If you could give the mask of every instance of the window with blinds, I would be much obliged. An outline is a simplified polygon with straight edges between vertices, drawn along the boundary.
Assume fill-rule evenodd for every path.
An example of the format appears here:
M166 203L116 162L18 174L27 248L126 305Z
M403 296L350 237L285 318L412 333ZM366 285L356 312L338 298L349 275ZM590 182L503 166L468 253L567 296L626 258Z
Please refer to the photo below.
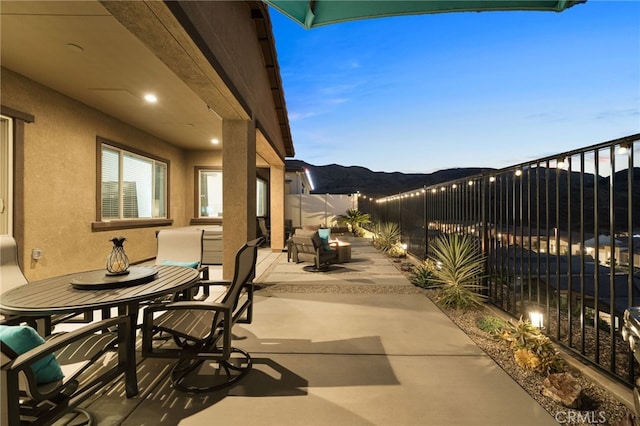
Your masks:
M167 164L163 162L102 143L101 148L101 216L103 221L124 219L128 220L137 219L166 218L167 170Z

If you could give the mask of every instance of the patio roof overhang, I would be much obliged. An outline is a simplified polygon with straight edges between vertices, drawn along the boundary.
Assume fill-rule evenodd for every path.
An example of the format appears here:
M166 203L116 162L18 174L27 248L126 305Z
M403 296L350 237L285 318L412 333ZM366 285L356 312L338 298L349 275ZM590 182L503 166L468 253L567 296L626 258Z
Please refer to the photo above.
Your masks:
M559 12L580 3L586 2L586 0L432 0L410 1L372 1L350 0L341 1L331 0L262 0L308 29L331 24L362 19L403 15L431 14L438 13L473 11L477 12L486 11L552 11Z

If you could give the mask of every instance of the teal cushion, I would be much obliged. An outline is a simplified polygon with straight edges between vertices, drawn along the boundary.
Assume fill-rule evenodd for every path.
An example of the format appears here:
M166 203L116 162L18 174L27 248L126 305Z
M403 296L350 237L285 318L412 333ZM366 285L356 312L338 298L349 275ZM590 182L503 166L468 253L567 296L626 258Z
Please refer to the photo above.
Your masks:
M199 261L191 262L187 262L171 261L163 259L162 261L162 265L175 266L179 266L192 268L197 269L200 263Z
M326 251L330 251L331 249L329 242L331 231L331 229L327 228L321 228L317 231L319 236L322 243L323 249Z
M328 238L319 237L322 243L323 249L326 251L331 251L331 247L329 243Z
M34 329L28 326L12 326L0 325L0 340L18 354L22 354L46 342ZM54 355L50 354L35 363L31 366L38 384L44 384L53 382L62 379L64 375Z

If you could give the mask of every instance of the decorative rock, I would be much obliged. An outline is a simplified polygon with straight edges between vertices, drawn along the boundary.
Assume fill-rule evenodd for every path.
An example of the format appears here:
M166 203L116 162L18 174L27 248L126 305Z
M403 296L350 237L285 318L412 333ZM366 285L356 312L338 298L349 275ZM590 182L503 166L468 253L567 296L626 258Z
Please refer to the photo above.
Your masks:
M543 382L544 387L542 391L542 395L546 396L568 408L579 408L581 402L582 388L574 377L568 373L559 373L549 375Z

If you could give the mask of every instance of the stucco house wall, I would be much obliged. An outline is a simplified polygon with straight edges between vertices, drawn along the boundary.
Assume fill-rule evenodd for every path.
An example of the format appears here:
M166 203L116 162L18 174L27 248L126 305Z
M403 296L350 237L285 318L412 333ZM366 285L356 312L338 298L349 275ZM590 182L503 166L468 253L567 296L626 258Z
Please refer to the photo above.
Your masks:
M112 116L47 87L46 78L35 81L27 70L19 73L2 64L0 81L2 111L13 111L35 117L33 122L24 124L24 144L16 148L15 172L17 190L13 202L20 217L14 217L13 233L18 242L20 264L27 279L31 281L78 271L103 268L111 248L110 237L126 236L125 248L132 263L153 258L156 252L155 232L162 226L129 227L122 229L102 230L95 226L97 196L96 184L97 136L169 161L169 218L175 227L189 226L195 215L196 189L194 174L196 167L222 168L223 154L238 161L222 173L231 182L244 181L243 191L230 191L224 197L245 209L249 215L241 221L227 221L228 236L234 236L233 244L225 244L225 274L233 272L234 243L242 243L255 223L255 192L250 175L254 167L257 138L261 144L261 167L282 167L285 156L294 154L286 115L267 8L262 2L108 2L103 4L125 29L136 37L201 99L222 120L223 148L196 151L178 147L178 141L164 140ZM30 258L33 248L42 249L43 257L37 261ZM284 234L281 219L271 235ZM38 54L37 49L23 52L24 58ZM228 129L246 129L239 137ZM21 54L15 54L13 63L19 66ZM68 69L67 81L74 79L73 69ZM247 151L245 158L229 156ZM275 184L284 187L282 175ZM2 44L11 43L12 38L5 37ZM225 131L233 137L225 139Z
M109 240L112 236L123 235L128 239L124 246L132 262L153 257L156 251L155 232L158 228L143 228L114 231L92 232L91 225L96 219L96 137L99 136L166 159L170 161L170 214L175 226L187 226L193 210L193 198L188 189L193 187L192 171L189 170L186 152L135 128L13 72L3 68L1 83L3 105L33 115L36 121L25 126L23 187L24 185L24 237L21 263L25 276L30 280L82 270L103 267L111 246ZM32 248L41 248L45 256L37 261L31 259ZM206 164L206 157L200 155L199 164Z

